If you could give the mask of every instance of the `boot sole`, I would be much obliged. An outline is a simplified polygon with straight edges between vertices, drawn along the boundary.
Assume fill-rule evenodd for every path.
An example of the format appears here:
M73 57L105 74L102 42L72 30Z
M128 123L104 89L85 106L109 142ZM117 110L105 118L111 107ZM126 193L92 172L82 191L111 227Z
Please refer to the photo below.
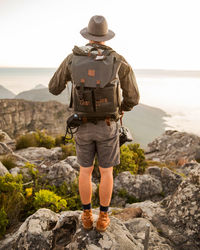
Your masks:
M83 226L84 229L89 230L93 229L93 225L92 227L85 227Z
M106 228L103 229L96 227L96 230L99 232L105 232L110 224L110 221Z

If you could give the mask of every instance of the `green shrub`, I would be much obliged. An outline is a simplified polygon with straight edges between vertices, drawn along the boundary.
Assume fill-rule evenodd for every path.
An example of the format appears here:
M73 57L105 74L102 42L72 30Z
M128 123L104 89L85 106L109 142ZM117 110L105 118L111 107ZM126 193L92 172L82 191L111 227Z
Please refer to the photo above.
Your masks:
M113 172L114 176L116 176L120 173L124 171L129 171L133 174L143 174L146 168L147 164L145 160L144 151L144 150L139 147L139 144L129 144L127 145L122 145L120 149L120 163L118 166L114 167Z
M16 149L20 149L30 147L45 147L49 149L55 146L55 139L52 137L46 134L45 132L37 130L36 132L35 132L20 136L17 140L16 145Z
M55 147L55 139L52 137L46 134L45 132L37 130L36 134L35 132L35 136L37 143L38 147L44 147L49 149L53 147Z
M62 199L61 197L57 195L53 192L49 190L41 189L40 191L35 193L35 197L33 203L34 206L36 210L43 207L48 208L55 212L58 212L65 209L67 205L67 204L66 200Z
M14 224L18 221L20 213L23 209L26 202L24 197L23 190L22 175L18 175L14 177L10 174L6 174L6 175L2 177L0 175L0 208L4 208L6 214L8 219L9 225L13 225Z
M73 156L77 154L76 153L75 145L70 143L70 144L65 145L61 145L62 151L62 159L64 159L69 156Z
M5 211L3 206L0 210L0 238L5 234L7 225L8 225L8 221L6 212Z
M78 177L73 183L69 184L68 185L65 181L60 187L54 187L56 186L51 187L52 190L67 201L67 210L78 210L82 208L81 199L80 199L78 183Z
M35 138L35 133L28 133L30 134L23 135L18 138L17 137L16 144L16 148L17 150L20 149L31 147L36 147L37 145L36 136Z
M0 160L5 167L9 170L12 168L16 167L16 162L11 155L7 155L5 156Z

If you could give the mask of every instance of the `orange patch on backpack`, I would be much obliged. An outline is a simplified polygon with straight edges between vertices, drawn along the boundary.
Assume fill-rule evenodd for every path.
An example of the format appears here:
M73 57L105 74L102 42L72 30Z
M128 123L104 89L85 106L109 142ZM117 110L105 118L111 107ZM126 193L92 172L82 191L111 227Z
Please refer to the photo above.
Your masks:
M95 75L95 70L91 69L89 69L88 72L88 76L90 76L94 77Z

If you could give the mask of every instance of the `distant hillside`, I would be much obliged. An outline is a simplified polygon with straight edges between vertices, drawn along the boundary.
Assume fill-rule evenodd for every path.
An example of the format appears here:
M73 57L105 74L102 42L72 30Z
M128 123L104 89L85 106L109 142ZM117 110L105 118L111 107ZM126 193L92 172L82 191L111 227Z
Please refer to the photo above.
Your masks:
M30 101L13 99L12 100L4 99L0 99L0 128L9 134L9 136L14 137L18 136L24 133L38 129L40 130L45 129L49 134L53 135L64 134L66 125L66 119L69 114L67 110L67 105L65 105L55 101L45 102L34 102Z
M1 85L0 86L0 99L11 99L15 97L15 94Z
M60 102L64 104L67 104L69 101L70 96L70 92L68 88L65 89L60 95L56 96L50 93L48 89L48 88L45 87L41 88L40 89L41 85L37 86L36 87L36 88L26 91L24 91L16 95L15 99L22 99L30 101L46 102L47 101L56 101Z
M123 120L123 124L128 127L129 127L134 137L134 142L138 142L144 148L146 148L147 144L152 141L157 137L164 133L166 125L164 123L164 117L168 116L163 110L153 107L148 106L146 105L140 104L136 106L135 106L132 111L128 112L125 112L125 114Z

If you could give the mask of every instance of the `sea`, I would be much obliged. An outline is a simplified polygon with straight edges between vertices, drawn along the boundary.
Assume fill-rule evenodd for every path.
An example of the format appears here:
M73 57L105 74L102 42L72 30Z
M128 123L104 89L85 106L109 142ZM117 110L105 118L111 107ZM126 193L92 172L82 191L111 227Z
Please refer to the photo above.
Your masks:
M200 136L200 71L184 71L162 70L139 70L135 69L134 71L136 78L140 94L140 103L161 109L166 112L169 116L164 117L166 129L174 129L191 133L193 133ZM0 85L1 85L10 90L15 94L32 89L37 85L41 84L47 86L56 69L54 68L0 68Z

